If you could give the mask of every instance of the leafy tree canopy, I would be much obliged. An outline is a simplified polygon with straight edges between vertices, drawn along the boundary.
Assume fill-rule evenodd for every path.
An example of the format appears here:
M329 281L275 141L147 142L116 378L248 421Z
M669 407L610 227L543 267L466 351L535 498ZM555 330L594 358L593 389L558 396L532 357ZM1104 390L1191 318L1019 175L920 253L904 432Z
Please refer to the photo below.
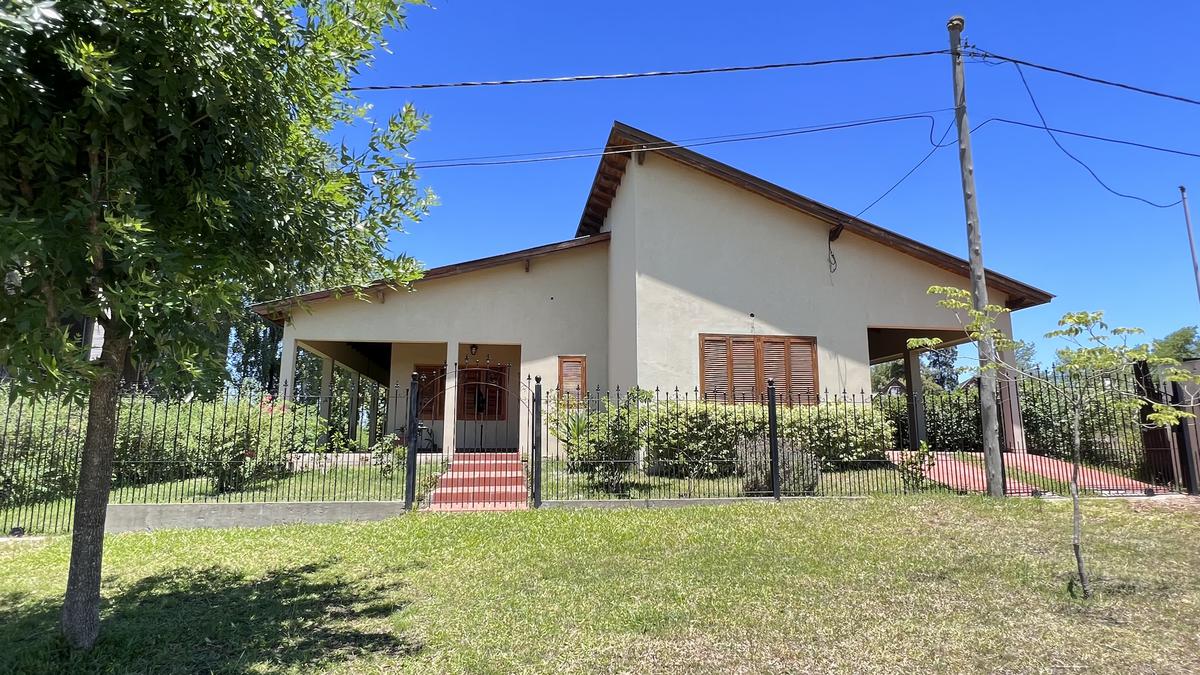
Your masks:
M1161 338L1153 341L1152 350L1155 356L1181 361L1192 358L1200 358L1200 336L1197 335L1197 326L1186 326L1176 330Z
M162 377L187 377L225 354L218 338L247 299L267 299L321 286L387 277L402 285L419 274L412 260L387 254L388 235L423 214L431 198L417 191L414 171L403 152L426 120L409 106L378 122L345 90L351 76L368 64L386 29L403 25L403 6L391 0L16 0L0 7L0 271L0 359L23 389L65 388L81 394L96 375L70 325L94 317L111 335L128 337L131 355L166 367ZM363 122L371 126L371 143L359 152L329 140L339 126Z

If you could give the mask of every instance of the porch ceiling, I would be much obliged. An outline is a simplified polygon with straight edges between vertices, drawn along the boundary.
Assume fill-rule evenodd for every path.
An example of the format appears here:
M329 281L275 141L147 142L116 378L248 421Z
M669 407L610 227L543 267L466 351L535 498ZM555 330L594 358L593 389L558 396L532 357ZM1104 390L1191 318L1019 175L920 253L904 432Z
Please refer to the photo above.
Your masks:
M940 338L944 346L952 346L968 342L970 338L961 330L906 328L878 328L868 327L868 341L869 361L871 365L901 359L907 349L907 340L913 338Z

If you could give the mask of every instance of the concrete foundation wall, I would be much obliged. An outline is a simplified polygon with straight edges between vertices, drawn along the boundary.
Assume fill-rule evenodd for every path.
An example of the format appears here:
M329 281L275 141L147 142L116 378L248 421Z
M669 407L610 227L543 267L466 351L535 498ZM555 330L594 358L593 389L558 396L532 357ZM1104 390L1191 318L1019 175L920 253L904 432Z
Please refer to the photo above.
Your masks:
M269 502L263 503L128 504L108 505L105 531L111 533L168 529L258 527L294 523L324 523L380 520L405 513L402 502Z

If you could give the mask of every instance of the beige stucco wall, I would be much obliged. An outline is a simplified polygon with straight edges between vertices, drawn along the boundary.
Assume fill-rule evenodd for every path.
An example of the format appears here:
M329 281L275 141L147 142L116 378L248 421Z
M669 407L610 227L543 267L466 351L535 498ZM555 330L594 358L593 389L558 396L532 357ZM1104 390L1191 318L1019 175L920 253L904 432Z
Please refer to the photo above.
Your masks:
M637 221L635 217L637 186L634 181L625 181L617 191L602 230L610 232L608 286L608 331L609 355L607 380L615 386L627 386L636 381L638 359L636 298L637 260ZM595 387L589 378L590 389Z
M965 287L967 279L846 231L834 244L839 269L830 274L827 258L828 224L665 158L649 153L643 165L630 162L620 190L634 189L636 197L632 214L610 214L614 242L631 216L636 250L636 284L637 382L640 386L693 388L699 384L698 335L703 332L816 336L820 387L835 391L870 390L867 326L957 329L956 319L925 292L931 284ZM1004 295L993 290L991 302L1004 303ZM614 294L612 315L623 310Z
M459 357L460 345L511 345L520 347L519 377L523 383L526 376L541 376L547 390L557 386L557 356L567 354L586 354L589 387L607 387L608 359L608 243L602 242L530 260L528 273L523 262L416 283L414 291L387 291L382 301L368 302L346 297L315 302L308 311L297 309L284 330L284 372L290 372L295 341L370 341L396 343L436 343L413 351L412 345L394 345L391 384L406 386L415 362L454 363ZM519 423L522 435L527 434L528 424Z

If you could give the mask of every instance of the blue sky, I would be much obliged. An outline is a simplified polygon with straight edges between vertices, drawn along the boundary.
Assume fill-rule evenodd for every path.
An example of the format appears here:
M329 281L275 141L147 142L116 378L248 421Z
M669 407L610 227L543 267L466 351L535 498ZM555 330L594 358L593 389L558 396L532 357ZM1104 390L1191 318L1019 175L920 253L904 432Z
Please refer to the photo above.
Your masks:
M1200 4L1108 2L1077 3L886 3L544 2L492 3L445 0L411 10L409 29L390 36L392 50L354 80L357 85L493 79L723 66L946 48L945 19L958 12L967 17L966 39L996 53L1196 97L1200 54L1191 47L1200 21ZM362 94L383 115L410 101L431 117L431 126L410 149L418 160L602 146L614 119L669 139L769 130L945 108L952 105L949 56L918 59L766 72L618 81ZM1014 315L1017 337L1038 338L1066 311L1102 309L1113 324L1141 326L1153 337L1200 320L1181 209L1157 209L1110 195L1051 144L1043 132L992 124L973 138L987 266L1057 294L1053 304ZM572 237L598 160L592 158L514 166L430 169L421 176L442 202L426 219L395 239L394 247L434 266ZM928 151L928 122L910 121L842 131L707 147L705 154L853 214L881 194ZM1034 71L1026 73L1050 126L1200 152L1200 108ZM938 152L907 182L864 215L867 220L965 257L964 222L956 153L951 146ZM1176 201L1180 184L1191 186L1200 221L1200 160L1064 137L1062 142L1115 188L1161 202ZM1012 66L977 64L967 67L970 116L976 122L995 116L1038 121ZM951 112L938 113L938 135L953 121ZM1052 346L1042 341L1039 357L1050 358ZM350 129L349 143L361 143L361 134Z

